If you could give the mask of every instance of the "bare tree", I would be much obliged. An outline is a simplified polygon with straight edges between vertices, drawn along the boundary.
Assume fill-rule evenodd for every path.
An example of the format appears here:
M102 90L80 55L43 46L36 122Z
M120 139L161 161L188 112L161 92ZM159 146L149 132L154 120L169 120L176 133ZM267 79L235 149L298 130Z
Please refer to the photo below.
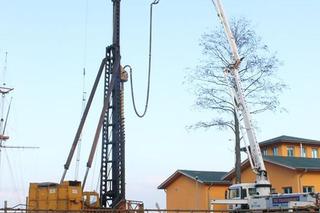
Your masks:
M235 139L235 147L236 161L235 165L236 173L236 182L241 182L240 177L240 168L241 164L240 151L240 133L239 124L231 96L229 87L223 73L224 69L232 62L232 54L223 29L219 28L212 32L202 35L200 44L203 49L203 54L204 58L199 65L192 69L187 75L187 81L195 94L196 98L195 104L197 108L216 112L216 116L210 120L204 121L200 121L189 128L208 128L215 127L221 130L229 129L234 133ZM238 49L240 57L243 57L239 72L246 98L248 104L252 114L268 111L276 111L279 107L279 95L287 85L277 78L277 73L280 63L274 52L270 52L267 45L262 44L261 39L256 33L248 20L242 18L231 20L231 29L234 35Z

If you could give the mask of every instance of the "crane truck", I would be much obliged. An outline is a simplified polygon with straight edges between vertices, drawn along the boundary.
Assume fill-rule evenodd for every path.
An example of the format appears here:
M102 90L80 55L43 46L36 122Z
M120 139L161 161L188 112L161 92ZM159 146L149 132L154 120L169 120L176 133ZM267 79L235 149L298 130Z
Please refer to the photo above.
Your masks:
M246 102L244 92L241 84L241 80L238 72L242 59L239 54L236 42L223 9L222 4L220 0L212 0L217 12L217 14L223 26L226 37L231 49L232 57L232 61L230 65L225 68L224 72L226 80L228 83L238 119L243 121L245 131L241 131L243 138L249 140L249 147L246 145L246 149L251 167L256 176L256 180L255 183L243 183L231 185L228 189L225 200L214 200L210 203L214 206L216 204L224 204L228 205L230 210L244 209L257 210L278 210L281 208L305 208L310 206L315 207L318 199L315 194L306 193L284 194L271 194L271 184L268 178L268 174L264 163L259 145L257 141L251 118L250 112Z

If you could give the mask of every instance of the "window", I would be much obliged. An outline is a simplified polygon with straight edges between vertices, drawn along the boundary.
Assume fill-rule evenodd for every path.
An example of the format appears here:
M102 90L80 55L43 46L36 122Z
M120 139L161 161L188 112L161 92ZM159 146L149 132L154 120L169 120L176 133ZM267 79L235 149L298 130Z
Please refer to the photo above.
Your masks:
M314 192L314 186L303 186L303 192L306 193L310 192Z
M318 149L316 148L312 148L312 158L318 158Z
M96 204L97 200L97 196L95 195L90 195L90 205L92 205Z
M239 194L239 190L237 189L230 189L229 192L229 198L231 199L235 198L239 198L240 197Z
M278 147L273 147L273 154L274 156L278 156Z
M257 195L257 191L256 188L249 188L248 191L250 196L254 196Z
M302 147L301 150L301 157L306 157L306 151L305 147Z
M292 157L294 156L294 148L292 147L287 147L287 156Z
M245 189L241 189L241 199L243 199L247 198L247 190Z
M267 149L262 149L262 154L266 156L267 154Z
M293 193L292 192L292 187L283 187L283 192L287 194Z

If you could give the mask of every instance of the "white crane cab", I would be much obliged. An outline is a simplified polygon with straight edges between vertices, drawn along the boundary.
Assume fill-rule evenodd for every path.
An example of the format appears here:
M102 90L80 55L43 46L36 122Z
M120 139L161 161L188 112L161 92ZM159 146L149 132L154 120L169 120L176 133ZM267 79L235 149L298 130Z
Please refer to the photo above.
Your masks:
M230 186L226 192L225 195L225 199L230 201L229 205L229 209L235 210L238 209L249 209L250 204L252 204L251 200L255 200L253 198L257 199L255 198L261 197L258 190L257 189L259 188L259 184L253 183L242 183L238 184L235 184ZM216 200L217 203L222 202L217 200ZM263 205L263 203L262 202L259 206ZM264 184L263 187L267 187ZM271 190L271 185L269 185L269 186Z
M248 197L251 197L259 195L259 192L257 191L257 187L255 183L239 183L241 184L237 184L231 185L226 193L226 199L248 199Z

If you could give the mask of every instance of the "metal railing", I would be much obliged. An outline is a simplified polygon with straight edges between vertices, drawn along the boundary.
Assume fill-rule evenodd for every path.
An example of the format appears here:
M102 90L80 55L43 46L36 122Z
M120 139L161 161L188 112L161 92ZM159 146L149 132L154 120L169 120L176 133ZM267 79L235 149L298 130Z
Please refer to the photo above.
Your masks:
M0 209L0 213L224 213L233 212L235 211L229 210L191 210L193 209L187 210L178 210L158 209L154 209L132 210L127 210L107 209L103 209L81 210L38 210L16 209L12 209L6 208L8 209ZM300 213L313 211L311 212L320 212L320 209L282 209L278 210L264 210L263 212L298 212ZM261 212L262 211L252 210L239 210L235 212Z

